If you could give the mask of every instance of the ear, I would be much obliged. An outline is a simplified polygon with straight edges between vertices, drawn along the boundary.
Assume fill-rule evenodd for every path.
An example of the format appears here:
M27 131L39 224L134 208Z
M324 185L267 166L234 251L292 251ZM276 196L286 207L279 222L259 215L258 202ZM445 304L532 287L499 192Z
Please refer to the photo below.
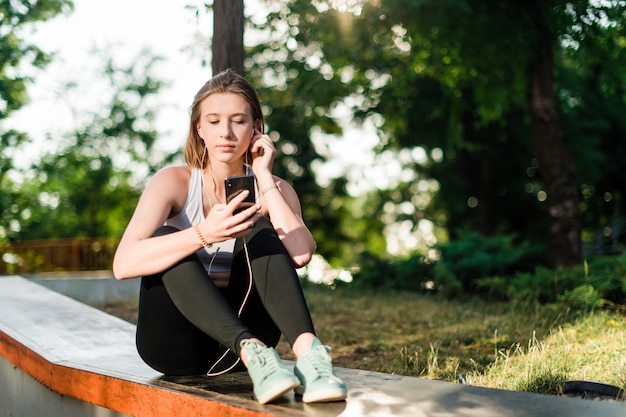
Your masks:
M258 118L254 123L254 130L257 130L264 134L261 129L262 129L261 121Z

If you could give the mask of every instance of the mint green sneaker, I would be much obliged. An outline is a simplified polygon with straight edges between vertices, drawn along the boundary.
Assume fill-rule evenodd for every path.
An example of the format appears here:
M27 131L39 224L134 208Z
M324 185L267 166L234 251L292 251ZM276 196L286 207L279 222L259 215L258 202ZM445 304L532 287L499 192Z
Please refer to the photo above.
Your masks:
M270 347L265 347L253 341L246 339L241 342L241 348L244 353L246 360L248 372L252 380L254 393L259 403L264 404L269 402L275 399L298 386L300 383L299 379L288 369L284 366L280 358L274 349Z
M344 382L334 374L331 358L329 354L330 348L323 345L319 339L315 338L312 343L311 350L297 359L294 372L301 382L301 386L296 388L296 392L302 395L302 401L306 403L317 402L321 402L340 401L345 399L347 395L347 388Z

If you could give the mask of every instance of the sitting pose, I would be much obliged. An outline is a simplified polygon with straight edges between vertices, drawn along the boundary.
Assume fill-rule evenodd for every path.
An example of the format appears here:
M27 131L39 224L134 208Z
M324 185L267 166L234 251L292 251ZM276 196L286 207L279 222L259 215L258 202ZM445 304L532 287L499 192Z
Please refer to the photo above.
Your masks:
M248 368L257 401L264 404L295 388L305 402L340 401L347 396L346 384L334 374L328 348L317 338L296 270L309 262L315 249L314 239L302 219L298 195L288 183L271 173L276 150L265 130L264 119L256 91L246 79L228 69L209 80L196 95L191 108L189 133L184 150L186 165L166 167L155 174L146 187L116 251L113 264L114 275L118 279L141 277L136 343L139 354L149 366L167 375L192 375L206 373L211 376ZM254 176L253 197L245 190L226 202L225 178L244 175ZM293 372L286 368L274 349L283 334L297 357ZM242 210L244 200L252 198L253 203Z

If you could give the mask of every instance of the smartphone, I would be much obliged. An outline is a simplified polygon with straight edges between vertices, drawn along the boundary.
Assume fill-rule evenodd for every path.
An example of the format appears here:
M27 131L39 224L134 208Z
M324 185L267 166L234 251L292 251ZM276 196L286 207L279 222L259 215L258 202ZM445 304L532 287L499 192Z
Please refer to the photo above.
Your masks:
M248 190L249 194L241 204L234 212L234 215L245 209L248 208L256 203L255 186L255 180L253 175L245 175L241 176L236 176L225 178L226 202L228 203L237 195L244 190Z

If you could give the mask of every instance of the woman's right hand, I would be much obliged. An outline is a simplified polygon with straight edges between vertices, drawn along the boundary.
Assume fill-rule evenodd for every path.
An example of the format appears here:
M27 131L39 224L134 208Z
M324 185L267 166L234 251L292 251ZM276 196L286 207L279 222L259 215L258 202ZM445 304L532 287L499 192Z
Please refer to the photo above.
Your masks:
M236 214L234 212L250 193L247 190L240 193L236 196L227 204L218 204L214 205L205 220L199 226L200 231L206 240L210 243L216 243L231 239L245 236L249 234L256 221L261 217L259 205L254 205Z

